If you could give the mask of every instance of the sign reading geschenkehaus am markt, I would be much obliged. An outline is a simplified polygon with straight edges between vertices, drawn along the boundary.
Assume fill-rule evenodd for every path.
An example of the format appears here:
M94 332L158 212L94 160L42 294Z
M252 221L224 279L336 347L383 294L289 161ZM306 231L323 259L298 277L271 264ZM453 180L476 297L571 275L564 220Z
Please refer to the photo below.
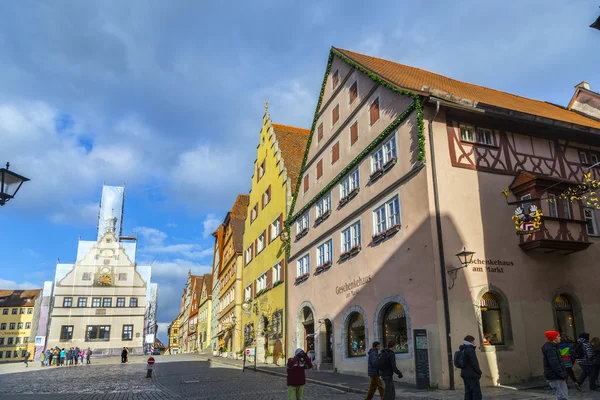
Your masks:
M141 354L148 350L152 343L145 343L150 337L153 342L156 331L156 309L157 285L151 283L151 267L136 265L136 237L122 235L122 223L124 200L124 187L103 186L98 223L98 235L96 241L79 241L76 262L72 264L58 263L53 284L51 319L47 331L46 348L69 348L92 349L95 355L119 355L123 347L129 348L130 354Z

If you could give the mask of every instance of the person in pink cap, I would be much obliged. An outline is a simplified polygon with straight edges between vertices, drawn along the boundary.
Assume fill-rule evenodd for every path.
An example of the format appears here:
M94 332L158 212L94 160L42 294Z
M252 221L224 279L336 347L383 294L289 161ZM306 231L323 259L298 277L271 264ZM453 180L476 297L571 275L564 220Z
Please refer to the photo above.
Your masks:
M550 385L555 391L557 400L568 400L568 388L566 382L567 374L558 346L560 344L561 338L559 332L551 330L544 333L547 341L542 347L543 360L544 366L544 375Z

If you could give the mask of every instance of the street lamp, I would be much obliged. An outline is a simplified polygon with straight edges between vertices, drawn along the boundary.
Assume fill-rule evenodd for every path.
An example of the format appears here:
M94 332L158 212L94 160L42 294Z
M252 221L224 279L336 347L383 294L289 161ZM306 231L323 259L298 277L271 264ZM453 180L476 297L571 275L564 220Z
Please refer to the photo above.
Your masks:
M451 286L447 289L451 290L453 288L455 280L457 277L457 272L461 269L466 268L472 261L473 255L476 253L468 251L464 247L462 251L456 254L457 258L458 258L460 263L461 263L461 267L457 267L446 272L451 276L452 281Z
M10 165L7 161L6 168L0 169L0 206L2 206L7 202L14 197L20 188L23 183L29 181L30 179L15 173L9 170Z

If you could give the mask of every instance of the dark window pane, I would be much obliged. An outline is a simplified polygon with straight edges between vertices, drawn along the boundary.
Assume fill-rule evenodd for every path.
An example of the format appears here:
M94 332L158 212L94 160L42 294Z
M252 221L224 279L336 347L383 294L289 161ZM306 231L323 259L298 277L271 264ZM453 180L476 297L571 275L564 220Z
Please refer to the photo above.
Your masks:
M359 356L364 356L366 353L366 349L365 330L364 321L362 315L358 313L352 315L348 324L348 353L350 357Z

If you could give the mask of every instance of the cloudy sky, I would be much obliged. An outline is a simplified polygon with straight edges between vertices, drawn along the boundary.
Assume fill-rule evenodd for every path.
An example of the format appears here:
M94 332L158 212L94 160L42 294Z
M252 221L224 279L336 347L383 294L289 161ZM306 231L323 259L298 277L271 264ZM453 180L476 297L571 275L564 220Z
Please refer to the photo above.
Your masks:
M549 0L486 2L471 0L456 2L431 0L427 2L379 1L370 5L363 1L245 1L221 2L137 0L119 1L37 1L19 0L0 5L0 162L11 161L13 170L30 178L15 200L0 209L0 289L41 287L43 280L52 280L57 257L63 262L74 262L78 238L94 239L102 182L113 185L127 184L124 233L139 235L139 263L154 261L153 277L159 284L159 320L162 332L178 311L179 297L189 269L194 273L207 273L212 262L212 232L239 193L247 193L266 98L274 122L309 128L331 45L397 61L466 81L566 106L578 81L587 80L593 90L600 91L600 32L588 27L600 13L596 2Z

